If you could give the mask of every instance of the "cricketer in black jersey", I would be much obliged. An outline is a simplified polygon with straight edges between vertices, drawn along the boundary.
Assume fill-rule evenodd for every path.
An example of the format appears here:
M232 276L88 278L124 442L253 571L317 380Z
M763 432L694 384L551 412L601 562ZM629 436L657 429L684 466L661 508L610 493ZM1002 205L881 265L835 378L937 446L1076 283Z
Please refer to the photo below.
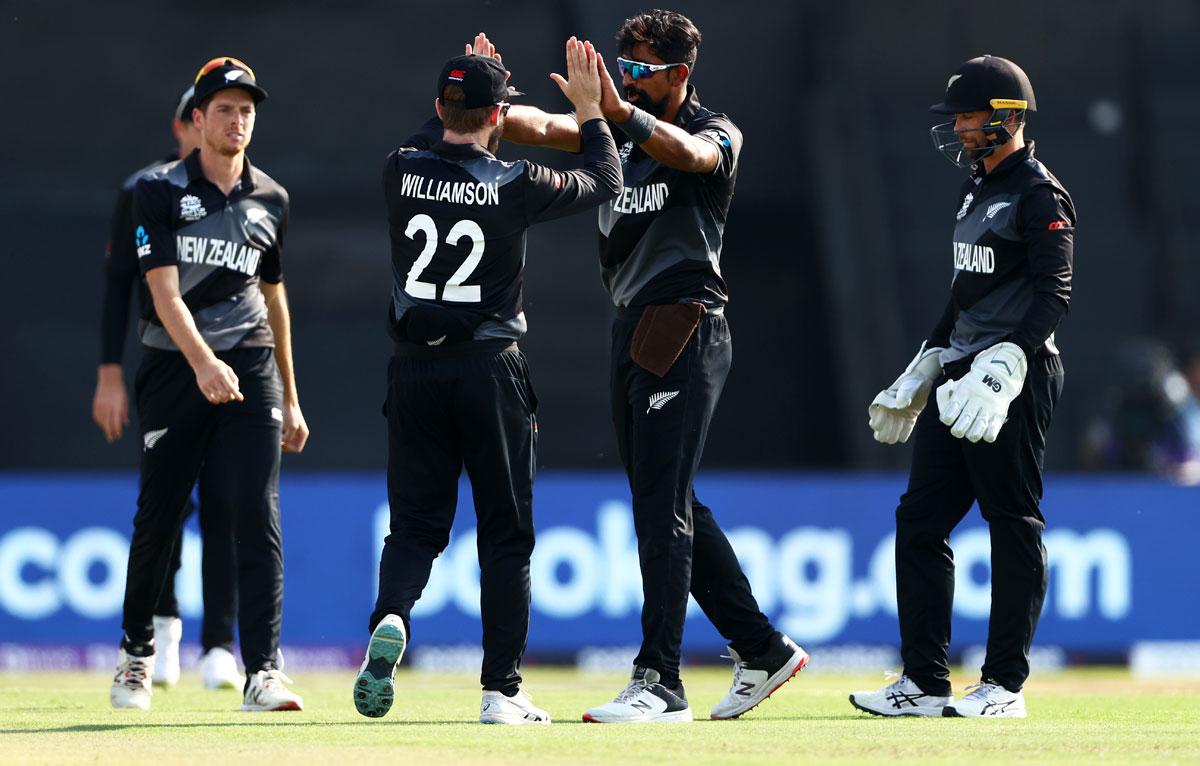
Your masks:
M896 569L903 677L890 688L850 695L855 707L887 715L900 715L881 701L899 693L915 695L926 715L1025 717L1022 688L1029 674L1029 651L1045 598L1047 577L1041 508L1043 459L1050 422L1063 386L1064 370L1053 334L1067 312L1071 291L1076 214L1069 193L1034 155L1034 145L1023 138L1026 113L1036 109L1032 86L1022 69L1007 59L987 55L965 62L948 81L945 99L930 109L954 119L931 129L936 147L956 165L971 171L956 201L950 251L951 297L940 320L904 373L870 403L870 424L878 442L892 443L915 439L908 484L896 511ZM979 684L960 700L952 700L948 654L955 573L949 535L976 501L990 529L992 597L987 650ZM934 391L938 404L925 406Z
M742 141L741 132L728 117L704 107L688 78L701 36L689 19L675 12L654 10L627 20L618 36L621 90L604 69L602 108L622 137L623 194L599 210L600 277L616 308L611 345L611 404L619 451L630 485L643 588L642 639L631 680L644 697L627 690L612 702L585 711L584 720L600 722L684 721L692 718L680 677L683 630L690 593L739 658L763 670L762 682L743 689L738 682L710 713L714 719L736 718L758 704L807 663L807 654L776 630L759 608L733 549L711 511L696 496L693 485L714 413L732 362L732 341L724 310L729 295L720 267L725 224L733 196ZM515 109L512 141L574 150L577 138L569 119L527 108Z
M433 560L446 548L456 508L459 477L465 468L471 482L478 527L483 657L481 723L549 723L549 717L520 692L520 664L528 636L530 596L529 563L534 544L532 494L537 436L536 399L525 358L515 343L528 329L522 303L527 228L536 223L592 208L615 197L622 184L614 140L599 113L596 66L585 67L584 45L568 42L569 82L559 82L567 96L594 116L579 126L585 162L580 170L557 171L526 161L504 162L492 154L511 94L503 65L480 55L459 56L447 62L438 80L438 119L432 120L386 159L383 180L390 234L393 283L389 320L395 351L389 365L387 403L390 528L380 560L378 598L368 626L373 635L353 692L357 710L370 718L385 715L394 699L393 675L411 631L410 614L429 578ZM595 92L590 104L581 82L590 80Z
M110 697L114 707L149 707L148 678L153 675L155 648L149 628L150 611L161 590L187 498L202 468L210 473L214 509L222 515L221 533L236 543L239 636L246 677L242 710L300 710L303 701L288 690L278 668L283 576L278 487L281 448L300 451L308 437L292 371L290 316L282 283L281 255L289 203L284 189L245 158L259 103L267 96L246 64L226 56L205 63L196 78L193 121L202 134L201 147L181 161L164 166L137 181L133 197L134 247L153 299L138 327L145 351L135 385L143 440L140 488L129 557L124 609L124 636Z

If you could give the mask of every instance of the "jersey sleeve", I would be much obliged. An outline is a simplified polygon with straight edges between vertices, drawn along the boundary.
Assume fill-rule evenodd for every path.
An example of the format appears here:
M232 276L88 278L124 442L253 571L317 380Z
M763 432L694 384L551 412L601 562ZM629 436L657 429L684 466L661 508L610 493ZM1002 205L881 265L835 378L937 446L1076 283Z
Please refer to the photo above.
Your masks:
M711 143L717 148L719 156L718 163L710 175L715 178L726 179L732 176L736 170L742 144L742 134L729 118L721 114L710 114L689 126L695 136Z
M259 276L262 281L273 284L277 284L283 281L282 257L284 242L287 231L290 214L290 205L286 195L283 199L281 216L275 239L271 247L265 251L261 263Z
M101 364L121 364L128 322L130 299L135 281L139 275L132 222L132 191L123 188L118 195L112 216L104 267L104 288L101 313Z
M167 182L144 178L137 182L133 192L133 228L134 248L141 274L160 267L178 265L176 244L171 225L171 193Z
M957 310L953 296L951 296L938 322L927 337L927 347L949 348L950 344L950 336L957 318Z
M581 145L584 163L581 169L566 171L560 171L533 163L527 163L525 194L525 213L528 224L565 216L591 208L616 198L622 189L622 176L620 162L610 130L602 119L593 119L580 126Z
M1017 223L1020 234L1027 247L1028 272L1034 288L1034 300L1010 338L1029 356L1050 337L1067 312L1070 298L1073 269L1073 243L1075 224L1075 212L1069 199L1049 186L1039 186L1024 196L1017 212Z

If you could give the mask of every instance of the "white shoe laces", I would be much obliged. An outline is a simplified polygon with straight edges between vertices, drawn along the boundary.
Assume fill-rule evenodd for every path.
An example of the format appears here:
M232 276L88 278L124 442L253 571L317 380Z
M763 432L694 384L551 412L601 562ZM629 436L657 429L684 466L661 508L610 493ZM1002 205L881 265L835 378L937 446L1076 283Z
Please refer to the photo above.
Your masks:
M985 701L989 701L995 696L999 696L998 690L1002 688L998 685L981 681L967 686L965 689L965 695L964 699L971 698L981 699Z
M614 703L625 703L635 698L645 689L648 684L644 679L632 679L627 687L614 699Z

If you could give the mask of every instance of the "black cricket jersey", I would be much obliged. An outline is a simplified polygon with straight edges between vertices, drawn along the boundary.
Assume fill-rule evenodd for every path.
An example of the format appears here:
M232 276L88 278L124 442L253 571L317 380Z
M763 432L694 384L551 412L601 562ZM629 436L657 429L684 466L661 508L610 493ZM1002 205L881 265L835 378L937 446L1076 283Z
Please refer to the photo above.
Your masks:
M268 283L282 282L281 252L288 221L289 198L285 189L246 159L241 179L228 198L202 174L198 149L182 161L165 165L136 181L133 198L134 243L142 275L157 267L176 266L179 270L180 292L205 342L216 352L241 347L272 347L275 341L267 320L266 304L258 284L260 278ZM178 350L155 314L152 303L144 309L139 331L143 345L159 350Z
M528 329L522 303L527 228L535 223L579 212L615 198L622 183L615 144L606 124L598 119L584 123L580 129L585 164L579 170L557 171L525 160L503 162L479 145L442 142L443 126L435 117L387 157L382 176L388 212L393 278L390 331L396 342L436 346L448 341L518 340Z
M599 220L601 277L617 307L696 301L715 307L724 305L729 296L720 268L724 227L734 192L742 133L726 115L710 111L701 105L694 86L688 85L687 96L673 124L716 145L720 159L711 174L688 173L663 166L628 140L620 147L624 187L619 197L600 209Z
M134 186L141 177L177 160L177 155L171 154L164 159L143 167L127 177L121 185L110 221L109 237L105 251L104 286L101 314L101 364L121 364L128 322L130 297L137 282L138 288L138 302L140 314L144 315L151 300L146 284L140 277L135 245L132 207Z
M1034 155L1033 141L1004 160L990 173L983 173L982 162L960 190L952 247L953 271L951 299L940 322L929 338L930 345L947 348L941 357L942 365L972 357L975 353L1005 340L1022 347L1027 357L1058 354L1053 333L1065 315L1070 301L1076 216L1069 192Z

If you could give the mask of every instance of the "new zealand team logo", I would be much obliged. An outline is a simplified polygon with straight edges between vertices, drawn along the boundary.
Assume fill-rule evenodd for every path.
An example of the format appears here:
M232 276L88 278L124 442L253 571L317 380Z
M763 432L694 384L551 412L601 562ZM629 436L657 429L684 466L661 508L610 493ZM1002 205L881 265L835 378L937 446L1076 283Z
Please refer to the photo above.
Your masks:
M960 221L964 219L974 199L973 193L968 193L964 199L961 207L956 215L956 220Z
M621 147L619 151L619 158L622 163L627 161L634 146L632 142L626 142Z
M183 196L180 200L180 218L185 221L192 222L202 219L207 215L207 211L203 206L201 200L197 197L191 194Z

